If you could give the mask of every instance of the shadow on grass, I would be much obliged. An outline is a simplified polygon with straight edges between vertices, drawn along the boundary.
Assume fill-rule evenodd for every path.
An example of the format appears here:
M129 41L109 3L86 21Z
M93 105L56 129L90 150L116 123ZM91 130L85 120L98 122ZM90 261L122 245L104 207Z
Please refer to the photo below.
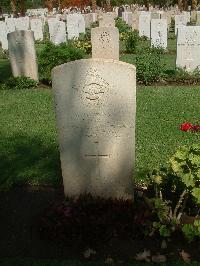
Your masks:
M0 153L0 171L1 175L0 180L0 189L7 189L15 184L26 184L37 185L41 184L60 185L62 181L61 174L59 155L59 151L57 145L54 143L46 143L36 136L32 137L23 135L14 135L16 136L6 138L3 136L0 137L5 141L1 144Z
M0 61L0 83L3 82L4 82L9 78L12 76L10 61L7 59L3 59L1 60Z

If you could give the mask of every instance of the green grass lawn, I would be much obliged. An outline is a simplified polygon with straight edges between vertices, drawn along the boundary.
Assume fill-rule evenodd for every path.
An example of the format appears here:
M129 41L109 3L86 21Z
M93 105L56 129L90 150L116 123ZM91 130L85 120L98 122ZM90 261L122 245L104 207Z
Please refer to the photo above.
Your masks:
M11 68L10 63L8 59L0 59L0 83L5 81L12 75L11 70Z
M168 70L175 69L176 65L176 40L174 39L169 39L168 42L168 50L165 54L161 55L161 59L163 64L164 64L165 69ZM135 64L136 62L136 54L123 54L123 51L125 48L122 49L122 53L120 56L120 60L131 64ZM141 45L144 46L150 46L150 42L148 41L147 40L144 44L144 41ZM140 44L138 45L140 46Z
M0 134L0 156L1 188L8 186L13 183L25 182L32 184L49 183L55 185L59 184L61 180L61 176L57 138L52 92L50 89L34 89L30 90L6 91L0 91L0 119L1 123ZM137 110L136 133L136 164L137 176L141 177L143 172L155 168L165 165L170 157L179 146L186 144L188 145L200 141L200 133L187 133L179 131L179 127L182 122L188 121L195 124L199 124L199 117L200 109L199 105L200 91L200 87L137 87Z
M32 184L49 183L57 186L61 181L61 175L57 137L52 93L50 89L41 89L10 91L0 91L0 118L1 122L0 135L0 158L1 162L0 167L1 174L0 183L1 188L9 186L13 183L28 183ZM144 172L166 165L170 157L178 147L185 144L187 145L200 141L200 134L196 133L184 133L179 130L180 124L186 121L196 124L200 124L199 117L200 109L199 105L200 91L200 87L194 87L168 86L160 87L156 86L146 87L139 86L137 89L137 109L136 132L136 173L138 178L144 178ZM175 40L169 40L169 53L162 56L169 68L175 67L175 54L172 53L176 46ZM11 76L11 72L9 60L0 60L0 81L4 81ZM130 63L134 63L135 55L129 55L125 54L121 56L122 60ZM44 44L38 44L36 49L40 50Z

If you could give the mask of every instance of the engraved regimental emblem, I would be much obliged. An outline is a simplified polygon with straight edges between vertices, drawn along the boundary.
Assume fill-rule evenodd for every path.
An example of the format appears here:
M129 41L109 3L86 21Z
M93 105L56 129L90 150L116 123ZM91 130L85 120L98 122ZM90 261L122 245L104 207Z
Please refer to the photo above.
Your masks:
M93 105L100 105L105 97L106 92L107 93L110 88L110 87L109 83L100 76L96 68L91 68L86 72L86 76L85 81L83 87L83 96L84 104L88 106Z

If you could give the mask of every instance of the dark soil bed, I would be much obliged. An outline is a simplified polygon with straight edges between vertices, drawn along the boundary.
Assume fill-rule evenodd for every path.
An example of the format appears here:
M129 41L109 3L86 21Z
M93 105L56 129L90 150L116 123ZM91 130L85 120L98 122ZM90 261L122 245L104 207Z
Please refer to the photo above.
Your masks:
M57 189L49 187L34 187L26 186L24 187L16 187L7 192L0 193L0 258L22 258L45 259L58 259L99 260L104 261L108 258L112 258L115 261L132 261L138 253L145 250L150 250L152 255L161 254L165 255L168 261L181 259L180 252L184 251L190 254L192 260L200 261L200 242L198 241L188 244L180 234L175 235L167 245L167 249L161 249L161 240L158 236L152 238L148 237L144 237L144 225L148 223L149 215L147 206L142 202L136 201L135 205L130 202L93 199L89 196L74 200L69 200L67 204L63 205L63 188ZM89 259L84 251L91 249L97 254L90 254Z

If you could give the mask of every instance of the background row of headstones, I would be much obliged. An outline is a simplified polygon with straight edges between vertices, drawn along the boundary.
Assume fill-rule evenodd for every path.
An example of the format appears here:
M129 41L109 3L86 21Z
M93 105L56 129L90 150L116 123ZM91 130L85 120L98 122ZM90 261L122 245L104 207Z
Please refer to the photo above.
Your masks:
M89 26L93 22L97 21L97 15L92 13L83 16L82 14L70 14L65 16L65 20L61 21L59 16L55 17L41 18L31 18L27 17L11 18L6 18L5 21L0 21L0 41L4 50L8 49L7 34L16 30L27 30L31 29L34 33L35 40L43 40L44 27L46 22L48 23L48 27L49 31L50 39L53 43L58 44L66 41L66 31L68 39L78 38L80 33L85 33L85 28Z
M103 13L100 19L99 27L93 28L91 32L92 52L92 57L119 60L119 34L118 30L115 25L114 17L112 13ZM177 49L177 58L176 63L177 65L190 71L193 70L197 67L199 67L200 57L200 53L199 49L200 45L200 26L184 26L184 25L178 28ZM22 70L21 62L24 60L15 58L24 54L23 50L27 52L29 49L29 47L34 47L34 42L33 31L26 31L15 31L11 32L16 34L14 38L10 37L9 52L10 57L14 58L16 70L18 64ZM151 19L151 45L155 47L160 47L167 48L167 19ZM58 31L60 35L56 34L57 41L62 42L66 42L65 23L56 21L56 25L64 25L62 29L61 26ZM54 29L54 19L49 19L49 25L50 37ZM29 54L28 56L29 63L36 59L31 58ZM75 16L79 16L78 14L74 14L69 16L69 18ZM51 39L55 38L53 32ZM32 49L30 54L35 54ZM37 74L34 74L34 78L38 76ZM12 36L12 34L8 34L8 36ZM27 64L22 64L29 66L28 62ZM26 32L25 36L23 32ZM26 38L24 37L29 36ZM19 73L15 71L18 74Z

